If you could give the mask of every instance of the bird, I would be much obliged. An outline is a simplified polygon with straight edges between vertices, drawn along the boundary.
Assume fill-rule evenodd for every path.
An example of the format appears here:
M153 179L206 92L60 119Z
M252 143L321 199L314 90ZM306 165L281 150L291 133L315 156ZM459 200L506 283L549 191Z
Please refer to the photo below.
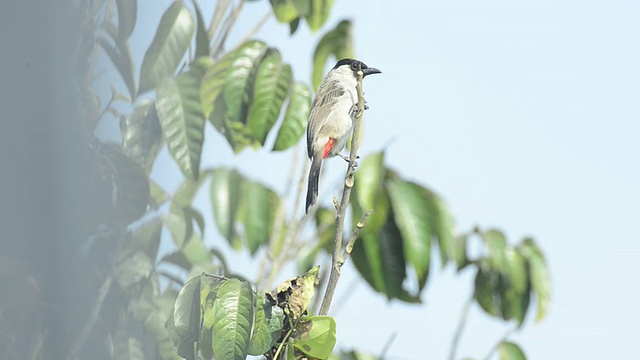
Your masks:
M358 96L356 88L358 71L362 71L364 77L373 74L380 74L380 70L368 66L361 61L349 57L338 61L332 69L327 73L318 90L312 103L307 128L307 153L311 163L308 180L305 211L308 213L310 207L318 201L318 187L320 172L323 160L337 155L346 160L348 159L339 153L344 149L353 129L353 124L357 111Z

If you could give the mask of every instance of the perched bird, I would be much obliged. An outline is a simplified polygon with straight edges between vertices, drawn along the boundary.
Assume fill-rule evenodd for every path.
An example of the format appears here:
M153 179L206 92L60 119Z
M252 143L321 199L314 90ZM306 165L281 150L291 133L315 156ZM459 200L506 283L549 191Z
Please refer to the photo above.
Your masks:
M353 122L356 116L358 97L356 88L358 71L362 71L364 76L381 73L378 69L370 67L360 61L353 59L341 59L328 73L321 84L312 104L307 129L307 149L311 164L308 179L308 184L306 200L306 211L317 202L318 194L318 183L323 159L337 155L343 150L353 130Z

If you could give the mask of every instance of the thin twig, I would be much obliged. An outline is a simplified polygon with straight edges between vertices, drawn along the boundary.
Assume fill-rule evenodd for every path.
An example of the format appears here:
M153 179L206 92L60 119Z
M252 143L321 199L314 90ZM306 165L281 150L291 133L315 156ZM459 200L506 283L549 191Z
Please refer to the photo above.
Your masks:
M210 24L208 31L208 38L212 40L223 18L223 16L226 12L231 2L230 0L218 0L215 9L211 19Z
M297 190L295 195L293 208L287 229L284 242L281 247L279 255L277 259L273 259L269 273L264 279L266 282L265 284L263 280L263 288L270 288L275 277L289 257L288 249L291 249L296 241L299 229L303 225L306 220L305 216L298 220L294 220L298 211L298 205L301 201L304 192L305 182L305 176L309 165L307 164L301 167L300 180L298 181ZM292 184L295 176L298 160L296 154L294 156L294 164L291 170L289 183ZM295 154L300 152L294 151Z
M67 357L68 360L72 360L76 358L78 352L82 347L91 332L97 321L102 308L102 306L112 284L113 276L109 275L104 281L100 288L94 304L93 304L89 318L75 340Z
M378 357L379 360L383 360L386 354L397 336L397 332L393 332L385 344L379 356Z
M339 312L342 308L344 304L346 304L349 298L354 294L355 294L355 290L360 282L360 278L354 278L348 285L347 287L350 291L345 291L336 301L332 310L332 314L335 318Z
M270 254L273 249L281 236L282 233L287 231L286 226L286 215L282 205L277 208L275 217L274 222L274 226L269 240L270 248L266 251L268 258L273 258ZM271 275L273 272L274 263L272 260L272 268L269 276L268 283L266 288L270 288L273 280ZM286 244L280 244L280 251L279 255L286 252ZM277 266L281 266L280 262L276 260ZM286 242L286 238L283 242Z
M262 18L243 38L240 42L240 44L241 44L251 39L266 23L270 18L273 13L271 10L268 10Z
M451 345L449 356L449 360L455 360L456 353L462 333L466 324L467 318L474 298L472 294L465 303L463 308L461 314Z
M223 29L211 48L211 52L214 58L217 58L218 54L223 48L227 38L237 19L244 5L245 1L243 0L232 10L232 13L226 18L224 23L222 27Z
M274 355L273 359L275 360L279 360L278 359L280 353L283 349L286 342L289 338L292 333L293 329L294 328L290 328L283 338L282 342L279 345L275 354Z
M517 326L507 330L503 335L496 343L489 352L484 359L485 360L489 360L498 349L498 347L512 335L518 328Z
M365 225L368 218L374 210L370 210L363 214L363 215L356 225L356 227L353 232L343 252L341 260L341 266L346 259L351 253L354 245L356 241L359 236L362 229Z
M336 232L334 240L334 250L332 258L332 265L329 279L320 310L319 315L327 315L335 292L340 274L340 269L345 260L342 257L342 247L345 216L349 202L354 180L354 165L356 161L360 140L360 129L362 117L364 113L365 104L362 86L363 72L358 70L357 87L358 98L357 111L354 123L349 162L347 169L342 197L336 216Z

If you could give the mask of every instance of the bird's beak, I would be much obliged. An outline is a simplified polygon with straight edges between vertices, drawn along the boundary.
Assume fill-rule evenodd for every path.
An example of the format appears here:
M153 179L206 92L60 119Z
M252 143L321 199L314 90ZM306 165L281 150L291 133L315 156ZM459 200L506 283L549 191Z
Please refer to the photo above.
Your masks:
M362 70L363 72L363 77L368 75L375 74L383 73L378 69L370 67L367 68Z

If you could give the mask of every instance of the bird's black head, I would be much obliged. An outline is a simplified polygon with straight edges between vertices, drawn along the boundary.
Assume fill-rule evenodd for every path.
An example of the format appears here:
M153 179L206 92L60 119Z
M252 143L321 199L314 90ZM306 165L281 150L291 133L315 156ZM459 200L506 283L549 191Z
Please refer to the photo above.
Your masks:
M337 69L342 66L346 66L350 68L353 72L355 77L360 69L363 73L363 77L371 74L377 74L382 72L375 68L369 67L361 61L354 59L349 58L345 58L338 61L333 69Z

